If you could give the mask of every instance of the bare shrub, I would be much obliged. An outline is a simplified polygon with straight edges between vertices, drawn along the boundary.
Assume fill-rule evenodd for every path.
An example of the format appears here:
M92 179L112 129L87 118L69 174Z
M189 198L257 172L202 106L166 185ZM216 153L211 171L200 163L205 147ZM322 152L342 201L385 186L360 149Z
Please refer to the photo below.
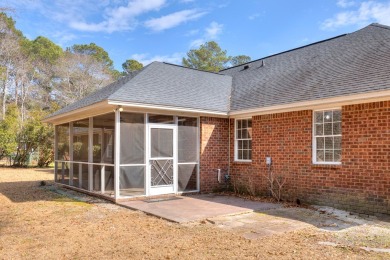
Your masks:
M287 179L285 175L280 173L276 173L271 169L269 169L268 173L262 174L267 180L269 185L269 190L271 194L271 196L277 200L279 203L281 199L283 191L283 187L285 184L287 180Z
M257 189L252 177L248 177L248 180L246 186L247 193L251 196L256 196L257 194Z
M233 192L237 195L245 195L256 196L258 192L258 190L252 177L248 177L244 179L242 176L232 175L231 176L230 181L230 185Z

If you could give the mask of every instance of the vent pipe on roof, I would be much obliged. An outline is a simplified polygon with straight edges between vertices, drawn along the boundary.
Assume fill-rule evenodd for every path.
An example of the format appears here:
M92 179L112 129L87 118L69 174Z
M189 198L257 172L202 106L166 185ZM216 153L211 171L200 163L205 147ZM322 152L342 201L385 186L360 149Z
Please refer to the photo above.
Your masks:
M261 67L265 66L265 61L263 59L259 67Z
M245 65L243 69L244 70L249 69L250 66L249 65Z

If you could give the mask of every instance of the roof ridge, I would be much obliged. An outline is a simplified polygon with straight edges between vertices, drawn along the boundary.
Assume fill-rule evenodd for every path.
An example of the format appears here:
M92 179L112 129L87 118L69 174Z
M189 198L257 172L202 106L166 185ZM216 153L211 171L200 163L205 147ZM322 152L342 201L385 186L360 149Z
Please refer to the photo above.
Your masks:
M136 74L131 76L133 77L130 77L128 81L127 81L123 84L116 90L107 97L106 100L109 100L111 97L113 95L127 83L135 78L139 75L143 73L153 62L149 64L137 71L133 72L134 73ZM117 82L120 80L116 81Z
M385 25L383 24L377 23L373 23L368 26L371 26L377 27L390 30L390 26Z
M343 34L329 38L319 41L305 45L291 49L274 54L257 59L249 62L234 66L221 70L220 72L228 70L241 66L259 61L276 56L294 51L308 47L314 45L337 39L345 36L349 34L346 33L344 34Z
M189 69L197 71L209 73L218 75L222 76L226 76L228 75L219 74L219 72L216 72L206 71L194 68L187 67L180 65L166 62L162 62L160 63L164 63L164 64L178 67L186 69ZM157 62L156 60L155 62Z

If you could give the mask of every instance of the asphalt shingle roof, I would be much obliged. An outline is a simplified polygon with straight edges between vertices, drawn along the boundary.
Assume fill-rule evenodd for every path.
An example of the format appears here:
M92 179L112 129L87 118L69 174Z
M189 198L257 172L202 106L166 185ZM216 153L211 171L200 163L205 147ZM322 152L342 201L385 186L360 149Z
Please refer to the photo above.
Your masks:
M219 73L233 76L233 85L231 111L237 111L305 101L349 95L390 89L390 27L377 24L372 24L358 31L289 51L268 57L249 63L249 68L244 70L244 65L225 70Z
M119 89L108 98L111 100L138 103L198 109L227 113L229 109L229 97L231 92L232 78L231 76L222 75L214 73L205 72L165 63L157 62L150 63L150 65L131 80L127 82Z
M372 24L358 31L267 57L242 65L224 70L218 74L191 69L171 64L159 62L154 62L144 68L140 71L124 77L87 97L54 113L50 117L58 115L91 105L105 100L152 105L198 109L225 113L285 104L385 90L390 90L390 27L377 24Z
M228 112L232 81L232 77L230 76L196 70L162 62L153 62L139 71L127 76L121 78L117 81L66 107L50 115L49 118L55 116L82 108L105 100L112 101L120 101L132 103L176 107L198 109L226 113Z

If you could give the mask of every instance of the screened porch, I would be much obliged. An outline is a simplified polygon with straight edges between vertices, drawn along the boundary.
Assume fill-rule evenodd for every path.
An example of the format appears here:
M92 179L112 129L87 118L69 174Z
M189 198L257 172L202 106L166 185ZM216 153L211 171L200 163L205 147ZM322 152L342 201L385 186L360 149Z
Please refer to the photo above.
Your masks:
M114 112L57 125L55 127L55 181L73 188L98 194L114 200L124 198L199 191L199 118L192 117L123 111L118 107Z

